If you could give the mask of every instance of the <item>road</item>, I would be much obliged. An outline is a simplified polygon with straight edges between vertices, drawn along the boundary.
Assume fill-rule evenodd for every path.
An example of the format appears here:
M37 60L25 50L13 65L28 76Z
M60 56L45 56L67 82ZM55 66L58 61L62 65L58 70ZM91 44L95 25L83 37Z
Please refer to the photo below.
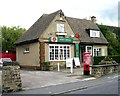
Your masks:
M78 82L64 84L53 86L49 86L47 87L34 89L28 90L12 93L11 94L35 94L33 95L38 94L51 94L48 96L65 96L63 95L67 96L64 94L69 94L68 96L71 94L79 94L78 96L80 96L80 94L106 94L105 96L112 96L109 94L118 94L120 91L118 87L119 86L118 82L118 80L120 84L120 81L118 79L120 76L120 75L116 73L114 74L108 75L97 79L91 80L82 80ZM117 95L111 95L114 96L119 96ZM10 94L8 95L10 96ZM71 95L73 96L75 95ZM83 96L85 96L83 95L81 95ZM90 95L92 96L94 96L92 95ZM86 96L88 95L85 95ZM95 96L97 95L94 95Z
M118 81L114 79L115 80L110 80L109 82L101 83L102 84L97 84L94 86L88 87L82 90L76 90L72 92L68 92L67 94L116 94L117 93L118 95Z

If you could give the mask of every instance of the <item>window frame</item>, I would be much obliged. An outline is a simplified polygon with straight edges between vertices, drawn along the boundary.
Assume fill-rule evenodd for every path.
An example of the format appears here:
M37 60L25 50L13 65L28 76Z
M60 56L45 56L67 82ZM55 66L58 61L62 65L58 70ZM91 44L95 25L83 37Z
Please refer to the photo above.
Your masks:
M65 31L65 24L61 23L57 23L56 27L56 31L62 33L66 32Z
M25 54L30 52L30 48L29 47L25 47L23 53Z
M97 56L102 56L102 48L94 48L93 50L94 54L92 55ZM96 49L96 53L95 51ZM99 53L99 51L100 51L100 52Z
M100 31L98 30L90 30L90 37L95 37L99 38L100 36Z
M70 45L66 45L66 44L49 44L48 49L49 49L49 61L65 61L66 60L66 58L71 58L71 46ZM52 48L50 49L50 46L54 46L53 49ZM58 51L55 49L55 47L58 47ZM62 53L64 54L60 55L60 49ZM52 57L50 57L51 55L53 55L53 60L51 59ZM53 54L51 54L50 52L53 52ZM58 56L58 60L57 59L55 59ZM55 52L59 54L55 54ZM63 58L63 59L60 59L60 58ZM66 52L66 55L65 55ZM68 48L68 49L67 48ZM55 50L56 50L56 51ZM67 53L68 52L68 53ZM69 55L69 56L68 55ZM60 57L61 56L61 57Z
M85 49L86 47L85 51L88 52L89 52L88 49L88 47L91 48L91 52L90 52L92 56L93 52L93 47L91 46L86 46Z

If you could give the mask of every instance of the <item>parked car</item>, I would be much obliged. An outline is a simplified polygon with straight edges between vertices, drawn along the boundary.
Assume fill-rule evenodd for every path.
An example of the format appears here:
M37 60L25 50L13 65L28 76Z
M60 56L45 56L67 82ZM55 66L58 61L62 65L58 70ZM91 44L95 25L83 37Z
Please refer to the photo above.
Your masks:
M3 66L3 62L12 62L11 58L0 58L0 67L2 67Z

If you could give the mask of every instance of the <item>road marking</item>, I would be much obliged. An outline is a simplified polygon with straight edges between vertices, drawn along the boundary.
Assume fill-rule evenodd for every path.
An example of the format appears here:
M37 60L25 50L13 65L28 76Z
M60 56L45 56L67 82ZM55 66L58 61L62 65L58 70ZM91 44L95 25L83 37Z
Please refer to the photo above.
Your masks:
M86 78L79 81L85 81L97 79L94 77L89 77L91 78Z
M86 78L82 80L86 81L95 79L97 78L92 77L90 78Z

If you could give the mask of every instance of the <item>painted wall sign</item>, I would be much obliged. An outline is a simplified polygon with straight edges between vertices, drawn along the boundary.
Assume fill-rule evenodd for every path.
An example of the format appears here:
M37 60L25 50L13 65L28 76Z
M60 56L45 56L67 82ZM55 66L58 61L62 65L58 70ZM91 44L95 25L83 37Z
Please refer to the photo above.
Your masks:
M73 39L71 38L59 38L58 36L58 42L73 42Z
M53 37L49 37L49 39L48 37L49 41L54 42L73 42L73 38L65 38Z

